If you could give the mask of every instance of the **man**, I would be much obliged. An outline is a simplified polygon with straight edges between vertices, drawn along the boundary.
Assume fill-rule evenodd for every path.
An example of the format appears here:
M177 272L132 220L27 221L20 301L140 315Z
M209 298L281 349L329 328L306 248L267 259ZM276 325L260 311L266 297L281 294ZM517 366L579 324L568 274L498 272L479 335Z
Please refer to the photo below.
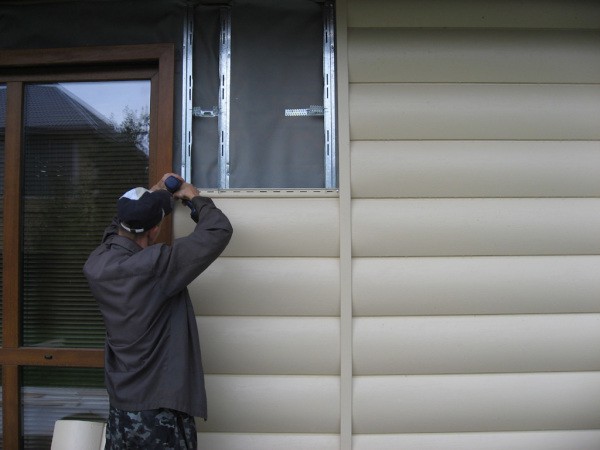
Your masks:
M92 252L84 266L84 272L102 314L106 328L105 361L105 377L110 403L110 408L106 434L106 449L196 449L196 429L194 417L207 418L206 399L197 326L187 287L200 274L222 253L231 238L232 228L228 219L209 198L199 196L198 190L175 174L167 173L150 191L139 187L126 192L117 202L117 216L106 230L101 245ZM163 218L172 211L173 197L191 202L196 212L192 217L197 223L192 234L175 240L171 246L156 243ZM173 195L166 190L165 181L171 175L184 182Z

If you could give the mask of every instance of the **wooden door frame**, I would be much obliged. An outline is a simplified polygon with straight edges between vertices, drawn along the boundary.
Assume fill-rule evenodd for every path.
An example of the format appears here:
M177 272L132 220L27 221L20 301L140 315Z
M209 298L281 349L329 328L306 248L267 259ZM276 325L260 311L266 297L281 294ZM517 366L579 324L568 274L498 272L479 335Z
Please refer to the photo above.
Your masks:
M0 363L2 367L2 388L3 442L5 450L18 450L21 443L21 424L20 367L25 366L81 367L102 368L104 363L104 351L100 349L21 347L21 287L20 283L21 259L21 201L15 200L21 198L23 81L64 81L66 73L71 80L125 79L136 77L142 72L151 79L151 117L149 175L150 184L156 182L165 172L172 172L174 100L174 72L175 50L172 44L138 45L16 50L0 50L0 83L7 83L7 114L5 135L4 233L2 310L3 314L2 346L0 350ZM172 222L167 220L161 233L162 240L170 241L172 233Z

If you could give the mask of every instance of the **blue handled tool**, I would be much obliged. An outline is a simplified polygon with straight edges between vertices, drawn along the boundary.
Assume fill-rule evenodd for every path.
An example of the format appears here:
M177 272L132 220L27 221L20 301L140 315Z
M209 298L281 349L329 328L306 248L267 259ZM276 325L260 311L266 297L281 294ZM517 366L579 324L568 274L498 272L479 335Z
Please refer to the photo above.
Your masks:
M164 183L168 191L172 194L179 190L183 182L174 176L169 176ZM183 204L190 208L191 212L190 215L193 220L197 222L198 218L198 214L193 204L190 200L182 200Z

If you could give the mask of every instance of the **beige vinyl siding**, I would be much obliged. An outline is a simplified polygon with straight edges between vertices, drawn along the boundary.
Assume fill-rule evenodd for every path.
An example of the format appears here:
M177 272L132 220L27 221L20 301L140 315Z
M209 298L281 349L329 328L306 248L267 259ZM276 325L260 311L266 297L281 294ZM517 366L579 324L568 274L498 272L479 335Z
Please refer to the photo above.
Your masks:
M353 288L354 314L359 317L388 316L411 316L539 314L600 313L600 258L596 255L576 256L513 256L467 257L406 257L384 258L366 257L356 258L353 267Z
M219 259L199 278L190 286L190 290L195 309L207 315L220 316L238 315L245 316L313 316L338 317L340 308L339 301L340 292L339 281L339 259L331 257L316 258L312 257L269 257L251 258L225 257Z
M352 347L353 353L352 428L354 449L581 449L599 447L600 410L595 400L600 393L599 323L600 205L600 87L600 5L595 2L552 2L347 0L347 22L352 216Z
M218 207L226 213L234 226L234 236L224 254L190 286L202 347L209 406L209 421L199 423L199 447L217 449L319 448L335 450L339 448L340 387L339 318L339 223L337 198L312 193L312 197L228 193L214 196ZM186 208L177 207L174 226L178 235L189 233L193 227Z
M373 83L433 83L437 82L472 83L583 83L597 83L600 67L600 34L598 30L528 29L418 29L393 27L395 28L350 28L349 36L350 81L354 83L366 82ZM539 13L543 13L545 6L537 8ZM456 8L456 2L446 2ZM393 2L400 5L406 2Z
M218 198L218 207L225 211L235 228L233 238L222 256L246 257L337 257L339 253L339 223L337 199L333 198ZM193 230L193 223L183 217L178 228L185 235Z
M445 139L479 139L500 140L504 139L545 140L598 139L600 135L597 118L600 114L600 95L597 85L538 85L516 84L503 85L495 84L454 84L440 83L428 84L402 83L368 84L352 84L350 91L350 114L351 140Z
M203 448L213 450L273 450L277 449L294 450L319 449L330 450L339 449L339 437L331 435L322 435L318 434L308 435L300 435L284 433L204 433L199 436L199 448Z
M337 377L296 376L208 375L207 380L207 389L210 394L209 399L214 398L208 422L200 424L201 431L256 433L283 433L305 434L305 441L310 442L314 434L337 434L339 427L339 383Z
M477 140L403 141L393 140L389 141L352 141L352 186L354 198L366 198L507 197L600 197L600 141L551 141Z
M231 219L235 233L229 248L190 288L202 340L209 404L209 422L199 424L199 447L214 450L336 449L353 450L586 450L600 447L600 301L600 5L596 1L412 0L337 0L339 192L208 192ZM176 209L176 236L192 231L185 207Z
M480 256L501 255L505 256L600 254L600 198L542 198L536 199L510 198L468 199L365 199L355 200L353 206L353 256Z
M204 364L214 373L227 374L316 375L337 375L339 371L339 320L335 318L303 317L202 317L198 319L199 332L203 342L207 342L207 349L203 353Z
M449 1L441 0L346 0L341 3L346 9L348 29L365 27L380 28L394 27L405 28L449 28L458 29L462 28L543 29L597 29L600 22L600 5L594 0L577 0L573 1L551 0L546 1L528 0L453 0ZM445 69L441 67L437 70Z
M584 430L582 431L555 431L480 433L430 433L426 434L418 433L413 433L401 435L358 435L354 441L354 450L396 450L400 448L404 450L451 450L466 449L489 450L528 450L533 449L556 450L568 449L573 450L588 450L594 448L600 439L600 432L593 430Z
M600 340L600 314L539 314L535 315L489 315L405 317L366 317L354 319L354 372L355 376L388 374L429 375L546 372L595 371L600 365L600 354L597 350Z
M356 378L354 394L354 429L356 434L411 433L445 433L517 431L583 430L597 428L600 409L598 402L600 375L596 372L569 372L562 373L431 375L398 377L380 376Z

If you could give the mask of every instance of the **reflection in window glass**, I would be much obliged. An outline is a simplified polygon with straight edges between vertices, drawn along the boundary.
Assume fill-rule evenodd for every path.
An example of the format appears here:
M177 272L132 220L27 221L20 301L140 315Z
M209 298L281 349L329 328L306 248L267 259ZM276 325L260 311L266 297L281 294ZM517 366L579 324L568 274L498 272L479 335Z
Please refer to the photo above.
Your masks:
M89 253L100 241L103 231L113 217L117 197L133 186L148 186L148 145L150 90L150 81L106 82L47 84L32 84L25 87L23 152L24 170L23 201L23 344L28 346L77 347L103 347L104 329L101 317L82 272L82 267ZM136 93L129 96L123 92Z
M6 84L0 84L0 205L3 205L4 197L4 175L5 133L6 111ZM3 300L2 296L3 290L3 220L3 207L0 207L0 347L2 344L2 333L3 325L2 310Z
M38 367L24 367L22 372L23 378L23 385L21 392L23 407L23 421L24 449L46 449L50 448L55 421L62 419L72 419L89 420L102 422L106 420L109 407L109 402L106 390L103 386L103 369Z

